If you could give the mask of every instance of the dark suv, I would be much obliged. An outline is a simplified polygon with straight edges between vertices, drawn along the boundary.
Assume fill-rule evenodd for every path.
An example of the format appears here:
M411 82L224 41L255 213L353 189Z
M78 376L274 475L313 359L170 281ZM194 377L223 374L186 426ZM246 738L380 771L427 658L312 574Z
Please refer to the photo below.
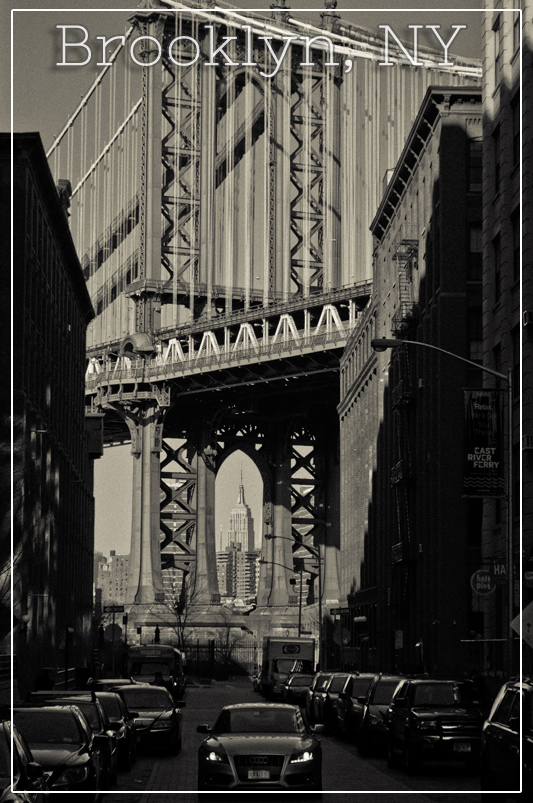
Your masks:
M533 678L511 681L504 684L496 697L489 715L483 726L481 741L481 756L480 765L482 790L487 791L520 789L520 762L523 768L523 795L525 799L533 799ZM520 746L520 703L522 707L522 743Z
M388 752L389 764L394 764L397 756L402 756L404 770L414 773L424 761L461 760L471 767L477 766L483 718L479 694L471 681L425 679L404 680L398 688L390 705L388 721Z

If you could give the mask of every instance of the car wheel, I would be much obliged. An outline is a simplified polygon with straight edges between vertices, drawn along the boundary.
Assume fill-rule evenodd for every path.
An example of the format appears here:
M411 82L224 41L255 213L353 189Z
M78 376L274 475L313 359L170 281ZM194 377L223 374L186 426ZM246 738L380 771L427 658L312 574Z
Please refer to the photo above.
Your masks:
M410 774L416 773L421 768L421 761L414 748L411 744L409 740L405 740L402 757L403 761L403 767L406 772Z

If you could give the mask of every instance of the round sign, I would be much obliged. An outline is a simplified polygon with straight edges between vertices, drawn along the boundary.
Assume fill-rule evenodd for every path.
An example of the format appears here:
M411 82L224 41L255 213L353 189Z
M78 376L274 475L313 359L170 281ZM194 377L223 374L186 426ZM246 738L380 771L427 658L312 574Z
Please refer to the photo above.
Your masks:
M478 569L471 575L470 583L472 590L477 594L481 596L487 596L493 593L497 587L491 572L485 569Z
M104 640L109 641L119 640L122 635L122 629L119 625L115 624L108 624L104 630Z

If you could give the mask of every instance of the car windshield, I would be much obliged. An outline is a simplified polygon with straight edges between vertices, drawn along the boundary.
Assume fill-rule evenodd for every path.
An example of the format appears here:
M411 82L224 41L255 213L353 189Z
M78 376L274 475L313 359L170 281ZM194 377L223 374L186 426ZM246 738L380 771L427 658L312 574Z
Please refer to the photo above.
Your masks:
M45 709L38 711L16 711L15 716L16 726L29 744L82 744L84 740L81 730L75 716L69 711L58 711L54 712Z
M413 706L420 706L429 705L450 706L474 702L473 690L467 686L454 683L442 683L436 684L424 683L422 684L416 684L413 694Z
M290 680L290 686L297 686L306 687L310 686L311 682L312 682L312 678L308 676L302 676L294 675Z
M303 723L299 712L293 709L272 708L258 706L241 709L226 709L222 711L213 729L213 733L220 734L253 733L287 733L300 734L303 729Z
M102 726L96 705L91 702L73 699L72 704L77 706L85 716L88 721L92 731L97 733L101 730Z
M132 665L131 672L132 676L149 675L154 675L159 672L167 677L170 673L168 664L164 662L151 662L134 662Z
M146 688L132 687L122 687L121 692L129 709L133 711L143 709L162 710L172 707L172 702L168 693L161 687Z
M373 696L372 703L376 705L388 705L391 701L394 692L399 682L398 680L390 681L383 681L377 684Z
M365 695L373 679L372 677L367 679L361 678L355 678L353 683L352 694L353 697L357 697Z
M108 717L115 719L118 719L122 717L122 713L120 707L119 698L115 696L98 697L98 698Z

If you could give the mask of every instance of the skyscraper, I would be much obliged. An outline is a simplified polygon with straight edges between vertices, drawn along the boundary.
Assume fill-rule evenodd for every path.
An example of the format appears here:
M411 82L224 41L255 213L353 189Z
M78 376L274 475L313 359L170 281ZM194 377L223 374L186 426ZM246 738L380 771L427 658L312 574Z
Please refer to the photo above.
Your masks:
M221 535L221 552L233 543L242 545L242 551L251 552L255 549L254 524L250 507L246 504L242 474L241 469L241 481L239 487L237 505L231 510L230 519L230 524L225 541Z

